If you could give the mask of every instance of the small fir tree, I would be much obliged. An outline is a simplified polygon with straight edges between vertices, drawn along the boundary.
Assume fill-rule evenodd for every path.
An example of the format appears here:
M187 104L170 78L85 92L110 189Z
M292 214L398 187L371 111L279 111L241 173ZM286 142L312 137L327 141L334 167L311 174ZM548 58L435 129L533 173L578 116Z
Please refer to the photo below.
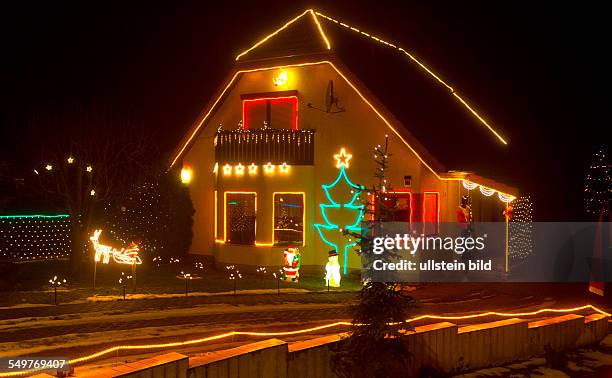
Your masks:
M333 357L333 370L340 377L405 377L410 356L405 333L413 328L406 322L413 299L402 290L402 286L394 282L373 282L368 280L360 291L357 305L352 308L353 318L348 337L338 344L338 349ZM391 220L393 209L387 206L385 201L389 188L386 178L386 173L389 167L388 136L383 146L376 146L374 159L378 167L374 177L379 181L369 191L364 206L370 220L363 225L359 234L349 230L345 232L347 236L359 240L356 251L361 254L374 235L375 230L380 229L380 223Z

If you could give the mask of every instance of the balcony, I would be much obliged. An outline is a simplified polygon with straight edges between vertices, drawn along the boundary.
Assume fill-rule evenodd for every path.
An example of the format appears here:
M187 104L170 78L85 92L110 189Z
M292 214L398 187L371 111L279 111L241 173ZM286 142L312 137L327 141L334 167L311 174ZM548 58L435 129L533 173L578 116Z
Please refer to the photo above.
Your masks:
M286 163L290 165L314 165L314 130L298 130L263 128L250 130L239 129L235 130L224 130L218 131L215 137L215 157L218 164L235 163L249 164L254 163L258 165L269 163L276 164Z

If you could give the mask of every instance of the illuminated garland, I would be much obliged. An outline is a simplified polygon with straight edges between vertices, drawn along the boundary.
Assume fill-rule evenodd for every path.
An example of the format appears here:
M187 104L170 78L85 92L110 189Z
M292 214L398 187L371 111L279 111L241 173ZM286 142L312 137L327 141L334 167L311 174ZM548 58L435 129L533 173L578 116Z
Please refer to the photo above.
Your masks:
M480 187L480 192L484 195L488 197L492 196L497 191L499 200L505 203L509 203L513 202L516 198L515 196L500 192L495 190L496 189L489 188L467 180L462 180L463 187L469 191L476 189L478 187Z

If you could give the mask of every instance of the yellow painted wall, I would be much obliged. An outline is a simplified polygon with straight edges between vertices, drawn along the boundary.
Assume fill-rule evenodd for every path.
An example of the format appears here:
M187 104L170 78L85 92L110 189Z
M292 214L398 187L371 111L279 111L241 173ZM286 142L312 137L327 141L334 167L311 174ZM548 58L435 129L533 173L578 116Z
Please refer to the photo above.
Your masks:
M370 187L376 181L373 175L377 167L373 160L374 145L384 143L385 135L389 135L389 147L392 154L388 176L389 184L395 189L404 188L403 178L406 174L412 176L412 191L435 190L440 192L440 221L455 221L457 208L463 189L460 181L443 181L437 178L409 149L330 65L324 63L319 65L285 68L289 78L284 86L274 86L272 79L280 73L280 69L242 73L183 159L183 164L192 167L193 177L190 187L195 209L194 232L191 253L214 255L219 262L255 265L282 265L282 247L260 247L214 243L214 190L218 192L217 212L218 238L223 239L223 191L256 191L258 195L256 241L262 243L270 243L272 236L272 193L276 191L304 191L306 195L306 223L305 227L306 245L302 250L302 262L306 265L324 265L327 260L328 245L322 242L313 225L317 223L324 223L318 205L328 202L320 185L332 183L339 173L333 156L344 146L352 156L347 174L352 182ZM214 136L219 124L225 129L236 129L242 117L241 94L298 90L298 124L300 129L315 129L315 166L293 166L287 175L265 176L260 166L257 176L226 177L220 172L214 175ZM333 114L308 108L309 103L318 108L324 108L325 95L329 80L333 80L335 94L346 111ZM349 253L349 267L359 268L359 258L353 253ZM242 162L246 166L252 162Z

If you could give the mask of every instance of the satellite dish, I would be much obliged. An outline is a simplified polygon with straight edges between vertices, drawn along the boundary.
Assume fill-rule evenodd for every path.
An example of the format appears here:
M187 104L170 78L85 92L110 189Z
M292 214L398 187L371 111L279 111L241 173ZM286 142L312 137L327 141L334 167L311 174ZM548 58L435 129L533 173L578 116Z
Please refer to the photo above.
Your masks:
M334 89L333 80L329 80L328 85L326 89L325 96L325 100L324 102L325 106L324 110L314 106L310 103L306 104L310 108L315 109L329 113L337 113L344 112L345 108L340 106L338 97L335 96Z
M334 99L333 82L333 80L329 80L329 81L326 92L325 99L325 108L328 114L331 110L332 106L337 99Z
M326 92L325 103L325 108L327 113L336 113L345 111L345 109L339 106L339 101L338 97L336 97L334 93L334 89L333 80L329 80ZM331 110L335 107L336 110Z

